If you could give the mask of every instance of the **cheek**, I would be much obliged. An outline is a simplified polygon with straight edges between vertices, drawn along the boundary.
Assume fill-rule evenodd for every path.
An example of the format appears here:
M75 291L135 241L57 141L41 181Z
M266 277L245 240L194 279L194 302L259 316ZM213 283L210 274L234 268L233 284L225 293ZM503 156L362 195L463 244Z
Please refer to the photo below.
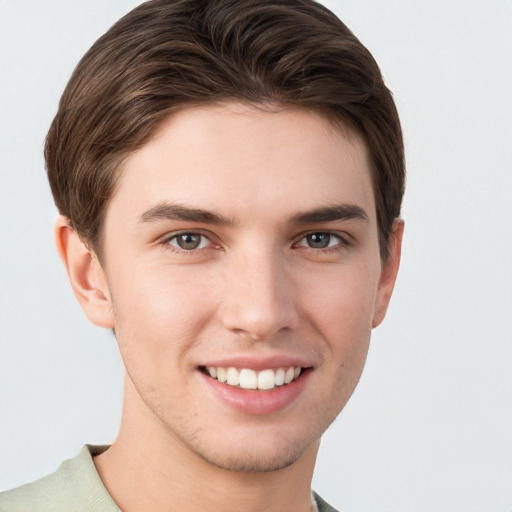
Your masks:
M374 312L377 289L377 281L376 272L366 266L362 266L356 269L343 268L322 277L309 285L315 285L316 293L303 293L305 304L304 309L308 311L316 327L325 334L326 338L332 340L343 339L346 343L368 337L371 330L372 321Z
M169 357L175 360L181 358L204 325L212 315L212 293L205 287L196 286L198 281L190 272L174 268L165 270L161 268L147 267L132 271L130 280L123 279L121 275L113 276L111 288L115 321L116 334L123 358L155 360L156 364L163 363Z
M368 351L377 286L377 272L370 266L361 266L357 270L345 268L337 269L329 278L324 280L324 286L314 296L310 296L309 304L310 320L316 332L320 334L322 341L323 360L327 363L326 370L332 377L337 398L337 404L339 408L343 407L350 396L358 381L362 372Z

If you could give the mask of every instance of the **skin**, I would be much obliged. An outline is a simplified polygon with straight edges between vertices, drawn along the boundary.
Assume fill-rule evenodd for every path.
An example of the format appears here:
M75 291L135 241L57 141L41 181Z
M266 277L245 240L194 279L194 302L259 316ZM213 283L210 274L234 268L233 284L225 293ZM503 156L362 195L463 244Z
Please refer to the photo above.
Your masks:
M148 143L124 161L119 187L109 204L105 221L102 266L61 217L56 224L57 243L76 295L91 322L115 331L126 370L124 408L119 436L108 451L94 459L101 478L122 510L154 510L224 510L309 510L309 491L320 437L346 404L361 374L366 357L372 328L383 321L398 270L403 222L395 221L389 257L383 263L379 254L375 206L366 148L360 137L349 130L342 130L310 111L283 108L259 109L234 103L190 108L170 117ZM299 394L271 413L248 413L235 409L212 392L202 368L214 361L240 361L242 367L270 364L282 357L307 367ZM199 247L180 248L178 234L191 233ZM198 217L197 210L209 213ZM184 210L191 219L182 219Z

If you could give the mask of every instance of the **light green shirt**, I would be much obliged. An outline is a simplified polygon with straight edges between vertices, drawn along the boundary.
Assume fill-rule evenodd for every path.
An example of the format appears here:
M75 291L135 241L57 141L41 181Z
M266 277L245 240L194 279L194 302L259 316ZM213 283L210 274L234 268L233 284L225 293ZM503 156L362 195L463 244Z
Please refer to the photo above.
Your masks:
M106 450L109 446L99 446L85 445L77 456L62 463L57 471L32 483L4 492L0 494L0 512L121 512L103 484L96 469L92 458ZM319 512L338 512L315 493L315 499Z
M57 471L36 481L0 494L0 512L122 512L116 504L104 486L95 467L92 457L101 453L106 450L109 446L95 446L85 445L77 456L62 463Z

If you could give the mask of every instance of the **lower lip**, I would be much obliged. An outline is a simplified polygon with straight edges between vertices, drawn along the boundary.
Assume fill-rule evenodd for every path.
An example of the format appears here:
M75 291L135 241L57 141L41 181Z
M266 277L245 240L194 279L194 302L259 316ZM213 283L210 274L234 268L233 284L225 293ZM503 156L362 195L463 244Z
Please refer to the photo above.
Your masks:
M248 390L222 383L200 371L200 374L206 384L216 397L230 407L235 410L243 413L255 415L266 415L274 413L285 408L295 401L302 391L306 383L311 372L309 369L301 373L298 378L286 385L279 386L269 390Z

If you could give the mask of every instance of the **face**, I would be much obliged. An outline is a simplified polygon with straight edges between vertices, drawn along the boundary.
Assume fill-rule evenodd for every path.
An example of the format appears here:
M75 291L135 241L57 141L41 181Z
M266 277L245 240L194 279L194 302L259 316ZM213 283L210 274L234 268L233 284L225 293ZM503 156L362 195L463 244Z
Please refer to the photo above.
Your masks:
M333 127L329 122L313 113L294 109L262 110L236 104L186 109L170 118L150 141L125 161L119 186L108 208L104 229L103 275L111 319L128 375L126 407L171 443L219 467L243 471L265 471L287 467L313 446L346 403L360 376L367 352L371 329L382 320L397 269L393 257L383 266L379 254L375 206L365 145L356 134Z

